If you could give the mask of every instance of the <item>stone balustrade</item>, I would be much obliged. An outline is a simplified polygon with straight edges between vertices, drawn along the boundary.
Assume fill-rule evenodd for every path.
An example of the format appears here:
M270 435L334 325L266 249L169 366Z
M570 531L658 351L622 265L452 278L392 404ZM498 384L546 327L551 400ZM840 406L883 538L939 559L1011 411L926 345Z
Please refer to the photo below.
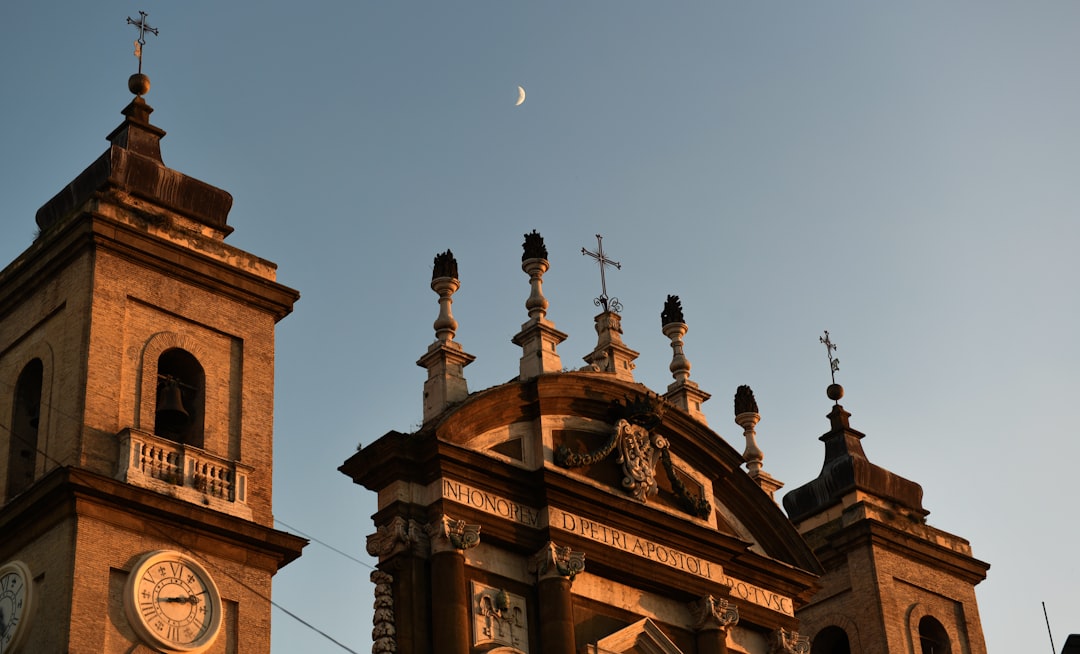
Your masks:
M247 504L249 466L209 453L203 449L169 440L144 431L129 428L119 432L120 456L116 479L234 515L251 519L251 511Z

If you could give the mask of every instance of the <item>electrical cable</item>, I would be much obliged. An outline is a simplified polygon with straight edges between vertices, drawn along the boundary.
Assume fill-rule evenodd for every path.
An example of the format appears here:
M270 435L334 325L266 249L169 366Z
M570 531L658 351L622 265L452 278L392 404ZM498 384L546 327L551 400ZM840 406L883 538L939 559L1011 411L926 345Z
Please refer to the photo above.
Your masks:
M368 563L352 556L347 553L328 544L292 526L277 518L273 520L286 529L325 547L338 554L373 571L377 569Z

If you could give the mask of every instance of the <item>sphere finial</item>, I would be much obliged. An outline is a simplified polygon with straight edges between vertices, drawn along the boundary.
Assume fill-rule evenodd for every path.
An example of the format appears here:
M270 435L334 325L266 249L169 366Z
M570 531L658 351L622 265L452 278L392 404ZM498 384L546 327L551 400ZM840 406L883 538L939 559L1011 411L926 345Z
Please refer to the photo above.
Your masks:
M128 88L133 94L140 97L146 94L150 88L150 78L146 75L141 73L137 73L130 76L128 82Z
M834 383L827 386L827 397L835 402L837 402L843 397L844 393L843 387L839 384Z

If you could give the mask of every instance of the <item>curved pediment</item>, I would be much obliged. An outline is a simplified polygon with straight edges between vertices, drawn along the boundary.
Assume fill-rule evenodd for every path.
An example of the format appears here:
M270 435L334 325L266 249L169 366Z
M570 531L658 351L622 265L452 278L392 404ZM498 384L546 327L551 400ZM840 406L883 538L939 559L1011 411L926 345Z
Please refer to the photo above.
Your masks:
M816 559L777 504L742 468L742 455L707 425L668 403L641 384L618 380L602 373L572 372L543 375L527 382L514 381L476 393L446 413L433 426L436 438L525 470L546 470L579 485L574 492L599 505L612 505L616 498L627 501L630 512L635 504L699 526L707 526L750 551L815 573L820 568Z

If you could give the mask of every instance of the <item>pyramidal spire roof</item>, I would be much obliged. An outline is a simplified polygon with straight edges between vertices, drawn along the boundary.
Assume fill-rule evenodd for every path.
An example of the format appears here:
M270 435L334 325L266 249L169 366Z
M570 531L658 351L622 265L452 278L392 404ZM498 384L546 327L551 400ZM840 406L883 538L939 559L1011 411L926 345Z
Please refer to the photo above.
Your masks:
M843 396L843 389L833 378L834 382L828 387L827 396L835 402L828 416L831 429L819 438L825 445L825 459L818 477L786 494L783 499L783 506L792 521L798 523L842 503L845 497L854 492L862 492L885 500L922 517L930 513L922 507L922 486L870 462L863 449L861 441L866 435L850 427L849 419L851 415L838 402ZM832 358L831 351L836 348L829 343L827 331L823 341L830 349L830 363L835 374L839 363Z
M136 97L122 110L125 120L108 135L109 149L37 211L36 220L38 227L44 231L76 213L97 211L102 201L118 204L145 214L153 221L198 232L216 239L224 239L233 229L227 225L227 217L232 205L232 197L228 192L167 167L162 160L160 142L167 132L149 123L153 108L142 98L150 89L149 78L140 72L129 78L129 88Z

